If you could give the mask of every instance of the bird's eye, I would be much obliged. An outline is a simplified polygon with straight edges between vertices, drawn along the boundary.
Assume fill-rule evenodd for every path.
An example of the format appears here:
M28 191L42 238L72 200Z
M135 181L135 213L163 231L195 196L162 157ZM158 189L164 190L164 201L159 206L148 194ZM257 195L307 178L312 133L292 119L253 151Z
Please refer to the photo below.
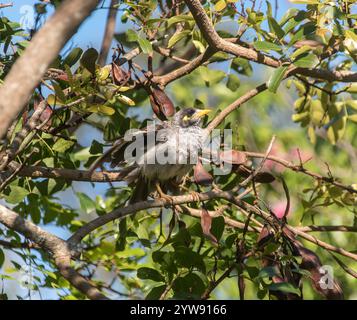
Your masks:
M190 119L190 117L186 115L183 117L183 121L189 121Z

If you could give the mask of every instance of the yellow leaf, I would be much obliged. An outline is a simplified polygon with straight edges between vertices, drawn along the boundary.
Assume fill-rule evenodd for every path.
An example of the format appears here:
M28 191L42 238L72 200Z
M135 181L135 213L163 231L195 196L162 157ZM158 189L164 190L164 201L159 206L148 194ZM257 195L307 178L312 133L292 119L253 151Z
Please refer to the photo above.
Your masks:
M99 112L106 115L113 115L115 112L116 111L112 108L104 105L100 105L98 109Z
M357 114L352 114L354 115L351 115L347 118L350 120L354 122L357 122Z
M101 105L91 105L90 107L86 109L88 112L97 113L99 112L99 106Z
M131 89L131 87L123 86L121 87L119 87L118 92L123 92L127 91Z
M105 80L109 77L110 73L110 66L106 66L102 68L96 70L96 75L99 81L101 81Z
M119 94L118 94L114 97L117 99L121 102L130 106L135 106L135 102L131 99L123 95Z
M59 98L52 94L50 94L47 98L47 103L52 106L57 105L64 105L64 104Z
M309 112L302 112L304 113L293 114L292 116L292 120L295 122L300 122L309 118Z
M217 11L221 11L225 9L227 5L226 1L224 0L219 0L215 5L215 10Z
M337 141L344 135L346 127L347 117L348 119L347 113L345 108L344 107L343 115L335 122L331 125L329 127L327 130L327 137L331 144L336 144Z
M324 124L323 121L325 115L325 111L320 100L312 100L311 103L310 116L312 124L319 127Z
M316 144L316 134L314 128L311 126L309 126L308 129L308 135L310 140L312 144Z

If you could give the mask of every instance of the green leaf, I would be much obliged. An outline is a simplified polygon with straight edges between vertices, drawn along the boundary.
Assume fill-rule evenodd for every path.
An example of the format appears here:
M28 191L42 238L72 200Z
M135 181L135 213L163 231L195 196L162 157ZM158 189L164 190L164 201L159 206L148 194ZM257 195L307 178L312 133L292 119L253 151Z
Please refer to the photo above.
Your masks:
M176 33L169 39L168 44L168 48L170 48L172 47L178 42L182 39L188 36L191 32L190 30L185 30L179 33Z
M204 272L206 268L204 262L202 258L198 253L191 250L190 248L179 246L180 247L175 247L175 259L178 267L184 267L188 268L195 267Z
M174 296L173 299L199 299L205 290L205 285L203 281L200 276L195 273L190 273L186 275L185 276L179 277L175 280L173 285L172 288L174 292Z
M129 42L136 42L138 40L138 36L137 32L133 31L135 30L130 29L126 31L126 40Z
M281 19L279 23L281 26L285 25L290 19L296 16L299 12L300 11L296 8L289 8L286 12Z
M181 22L187 22L194 21L193 17L190 15L177 15L179 16L174 16L168 19L167 26L168 27L169 27L174 24Z
M257 277L258 279L269 278L273 277L274 276L279 276L280 274L279 270L275 267L271 266L269 266L262 269L261 269Z
M63 64L70 66L68 67L72 67L75 63L77 63L81 56L83 52L84 51L80 48L75 48L67 55L68 56L64 59Z
M30 194L30 192L26 189L22 187L18 186L10 186L10 193L5 198L7 202L12 204L16 204L22 201L26 196Z
M205 51L205 47L201 41L197 40L192 40L192 42L196 48L200 53L203 53Z
M77 196L79 200L81 209L86 213L90 213L95 210L96 204L90 197L83 193L79 192L77 192Z
M72 147L75 143L74 141L68 140L61 138L55 142L55 143L52 148L54 152L55 151L60 153L64 153L65 152Z
M213 218L212 221L211 230L210 230L217 240L218 241L220 240L223 234L225 226L224 218L222 217L215 217L217 218Z
M66 97L58 83L51 81L51 83L55 91L56 97L61 101L65 101L66 99Z
M267 51L267 52L271 50L275 51L280 52L282 51L282 47L271 42L265 41L257 41L253 43L254 48L259 51Z
M220 70L214 70L204 66L202 66L197 69L200 71L201 75L203 81L205 81L206 85L213 85L218 83L223 79L226 77L226 73Z
M151 54L153 51L152 45L149 40L146 39L141 37L138 37L137 41L141 49L144 54Z
M2 249L0 247L0 269L1 269L4 263L5 259L5 255Z
M273 33L279 38L277 39L281 39L285 36L285 32L278 23L273 17L268 17L268 22L270 30Z
M99 55L96 49L92 48L90 48L84 52L80 61L81 66L88 70L91 74L95 74L96 61L97 61Z
M235 91L239 88L240 84L240 79L234 74L229 74L228 76L228 80L226 84L227 88L234 92Z
M291 60L295 60L295 58L312 49L311 47L307 45L304 45L298 49L290 56Z
M275 70L268 81L268 88L270 92L276 93L279 86L284 77L286 71L288 67L286 66L281 66Z
M342 112L342 114L337 121L336 121L328 127L327 132L327 137L330 143L334 145L341 138L342 138L345 132L347 119L348 118L347 113L345 105Z
M269 290L280 291L288 293L291 293L299 295L301 294L299 289L295 287L291 284L287 282L283 282L279 283L273 283L268 286L268 288Z
M165 280L163 276L156 270L151 268L146 267L142 267L137 270L137 277L141 279L149 279L158 282L164 282Z
M299 27L298 31L292 37L289 43L290 46L294 44L296 42L300 40L304 40L308 37L307 36L314 34L317 28L315 23L313 22L308 22L303 25Z
M164 292L166 288L166 285L160 285L162 286L155 287L149 292L145 298L147 300L158 300Z
M243 58L239 58L239 57L233 60L231 65L232 69L236 71L237 73L242 74L248 76L248 77L252 75L253 70L251 65L249 61Z
M99 154L103 153L103 145L96 140L93 140L90 148L89 151L90 154Z
M295 66L303 68L314 68L319 62L319 60L315 54L311 53L304 53L296 57L295 61L293 62Z

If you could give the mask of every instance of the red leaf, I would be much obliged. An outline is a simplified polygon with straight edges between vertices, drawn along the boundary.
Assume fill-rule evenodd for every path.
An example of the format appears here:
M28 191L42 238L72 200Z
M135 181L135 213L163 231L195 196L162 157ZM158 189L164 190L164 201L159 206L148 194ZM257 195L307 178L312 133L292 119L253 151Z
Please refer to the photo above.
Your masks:
M57 78L59 80L65 81L67 82L69 81L69 77L68 77L67 73L62 73L58 75Z
M247 159L246 155L242 152L235 150L228 150L220 152L220 161L223 162L229 163L231 164L240 165L245 163Z
M115 84L121 86L119 85L123 85L129 79L130 75L130 74L126 72L119 66L116 63L112 62L112 77Z
M170 99L163 90L157 88L153 88L151 91L151 95L149 96L151 105L154 112L158 117L158 118L163 120L168 117L170 117L174 114L175 110L174 105Z
M212 218L208 212L204 209L202 209L201 214L201 225L203 232L203 234L216 244L218 244L218 242L216 238L210 231L211 230Z
M198 161L194 169L194 179L197 184L205 186L211 185L213 181L213 177L207 172L200 161Z

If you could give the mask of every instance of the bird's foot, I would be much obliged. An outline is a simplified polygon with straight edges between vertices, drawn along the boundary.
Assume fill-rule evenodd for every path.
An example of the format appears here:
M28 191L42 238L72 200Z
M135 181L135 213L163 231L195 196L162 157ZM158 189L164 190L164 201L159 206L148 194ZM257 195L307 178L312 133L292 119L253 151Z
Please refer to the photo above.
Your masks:
M173 197L164 193L160 194L159 193L159 197L167 202L172 206L174 205L174 202Z
M160 183L156 183L156 189L158 193L160 198L165 200L166 201L171 205L173 206L174 204L173 197L164 193L159 184Z
M193 199L195 202L199 202L201 201L200 197L200 193L199 193L195 191L191 191L190 194L193 198Z

